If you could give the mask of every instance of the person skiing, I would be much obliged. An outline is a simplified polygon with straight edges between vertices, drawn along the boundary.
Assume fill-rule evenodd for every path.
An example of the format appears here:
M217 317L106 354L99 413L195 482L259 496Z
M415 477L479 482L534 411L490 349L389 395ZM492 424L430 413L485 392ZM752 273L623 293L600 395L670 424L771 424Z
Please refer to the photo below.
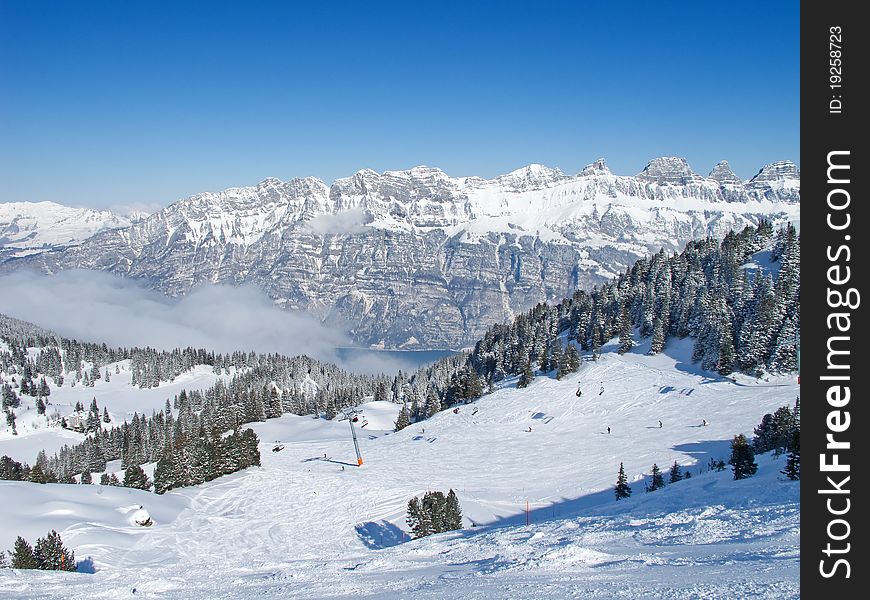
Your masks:
M454 414L458 414L459 412L459 408L457 407L458 408L454 408L453 411Z
M579 397L582 395L582 392L579 386L575 394L578 398Z
M602 395L604 391L603 382L601 382L600 387L599 395Z
M529 426L527 430L527 432L531 432L532 430L533 429Z
M607 428L607 433L610 434L611 432L611 428L609 425Z
M707 426L708 424L709 423L705 420L707 419L702 419L702 426Z
M658 421L659 425L659 428L662 428L663 426L662 421L660 420Z

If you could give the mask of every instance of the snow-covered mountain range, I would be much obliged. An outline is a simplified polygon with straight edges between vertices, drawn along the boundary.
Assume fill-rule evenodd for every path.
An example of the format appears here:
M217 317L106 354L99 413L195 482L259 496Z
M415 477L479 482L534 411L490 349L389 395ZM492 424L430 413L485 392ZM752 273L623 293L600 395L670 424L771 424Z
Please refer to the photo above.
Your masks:
M0 203L0 260L23 256L40 251L77 244L103 230L128 227L135 219L130 219L108 211L99 211L86 208L74 208L47 201L33 203L26 202Z
M28 248L29 255L0 253L3 271L26 267L51 272L69 268L97 269L144 280L169 295L180 295L201 283L257 284L282 307L305 310L330 323L343 325L359 343L389 346L460 347L479 337L489 324L509 318L541 301L561 299L577 287L598 283L624 270L638 258L661 249L679 250L688 240L738 229L764 218L778 222L799 220L799 170L786 160L765 166L750 181L741 181L723 160L706 178L694 172L683 158L656 158L637 176L615 176L601 159L574 175L536 164L490 180L474 177L451 177L439 169L422 166L403 171L362 170L329 186L319 179L265 180L256 185L194 195L136 222L100 231L80 242Z

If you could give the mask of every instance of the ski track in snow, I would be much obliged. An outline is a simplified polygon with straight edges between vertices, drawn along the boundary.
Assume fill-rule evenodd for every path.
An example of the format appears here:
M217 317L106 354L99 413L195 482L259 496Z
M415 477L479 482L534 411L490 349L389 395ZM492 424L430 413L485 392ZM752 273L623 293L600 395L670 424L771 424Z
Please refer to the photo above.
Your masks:
M783 458L759 457L759 475L735 483L728 468L720 473L705 471L709 458L728 458L728 442L736 432L750 433L764 413L792 403L799 390L790 376L765 382L738 375L732 381L690 366L691 341L669 340L668 355L646 356L643 345L622 357L606 350L598 362L584 361L579 372L560 381L540 375L526 390L517 390L511 381L455 414L450 409L395 434L385 432L401 407L386 402L363 405L368 427L358 430L365 465L358 469L346 421L332 422L290 415L253 425L261 439L262 466L162 496L103 486L66 486L3 482L3 496L14 500L0 517L1 546L9 548L25 522L30 539L56 527L81 561L91 555L97 572L69 574L0 570L0 598L514 598L732 598L799 598L799 483L782 480ZM464 514L464 530L411 541L404 535L407 500L428 490L457 491ZM665 473L674 460L692 469L694 477L647 495L642 481L655 461ZM135 527L116 509L140 503L156 518L154 527ZM631 499L614 503L612 487L621 461L635 490ZM139 391L117 389L119 407L128 413ZM112 412L114 395L97 396ZM525 525L525 501L529 501L531 525ZM279 439L284 450L271 452ZM156 395L147 403L162 406Z

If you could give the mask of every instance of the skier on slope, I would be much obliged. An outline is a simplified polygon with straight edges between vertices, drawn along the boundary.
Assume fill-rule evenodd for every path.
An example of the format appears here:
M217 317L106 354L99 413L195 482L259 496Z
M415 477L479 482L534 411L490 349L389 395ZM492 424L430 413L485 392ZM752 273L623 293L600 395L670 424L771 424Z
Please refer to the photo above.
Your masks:
M659 425L659 428L662 428L663 426L662 421L660 420L658 421Z
M599 395L602 395L604 391L603 382L601 382L600 387Z
M609 425L607 428L607 433L610 434L611 432L611 428Z
M708 424L709 423L705 420L707 419L702 419L702 426L707 426Z
M577 391L575 393L576 396L579 397L582 395L582 392L580 388L578 387Z

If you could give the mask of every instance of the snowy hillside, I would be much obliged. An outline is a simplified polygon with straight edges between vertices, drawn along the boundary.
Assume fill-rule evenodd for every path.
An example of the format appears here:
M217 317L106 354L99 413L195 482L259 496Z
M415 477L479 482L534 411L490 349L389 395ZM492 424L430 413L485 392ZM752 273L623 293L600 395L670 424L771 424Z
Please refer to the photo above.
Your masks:
M78 243L104 230L127 227L131 224L131 220L108 211L100 211L84 208L73 208L45 201L36 203L26 202L0 203L0 261L12 257L21 256L47 249L54 249Z
M5 507L0 516L0 547L10 548L17 534L42 535L53 527L95 573L0 572L0 597L129 597L131 590L168 598L208 598L463 597L494 598L733 597L737 585L744 595L768 598L798 597L799 483L785 481L778 473L785 460L761 457L758 476L733 482L730 472L705 472L709 458L728 458L728 442L736 432L750 433L763 414L793 403L798 390L793 377L755 379L739 375L727 378L700 371L690 363L690 342L671 340L664 354L647 357L648 343L620 357L611 342L598 362L585 361L579 372L560 381L542 376L520 391L509 378L493 393L395 433L386 432L400 406L383 402L364 405L359 434L364 466L357 468L348 423L290 415L252 425L261 439L262 466L160 496L121 488L0 482ZM423 492L455 489L464 512L464 530L409 542L404 517L408 499ZM665 469L675 461L692 471L694 477L649 494L642 491L653 462ZM131 389L101 395L101 403L127 411L137 394L161 391L164 386L147 392ZM615 503L612 488L621 461L635 490L631 499ZM130 512L141 503L155 521L149 529L130 524ZM525 525L527 501L531 525Z

